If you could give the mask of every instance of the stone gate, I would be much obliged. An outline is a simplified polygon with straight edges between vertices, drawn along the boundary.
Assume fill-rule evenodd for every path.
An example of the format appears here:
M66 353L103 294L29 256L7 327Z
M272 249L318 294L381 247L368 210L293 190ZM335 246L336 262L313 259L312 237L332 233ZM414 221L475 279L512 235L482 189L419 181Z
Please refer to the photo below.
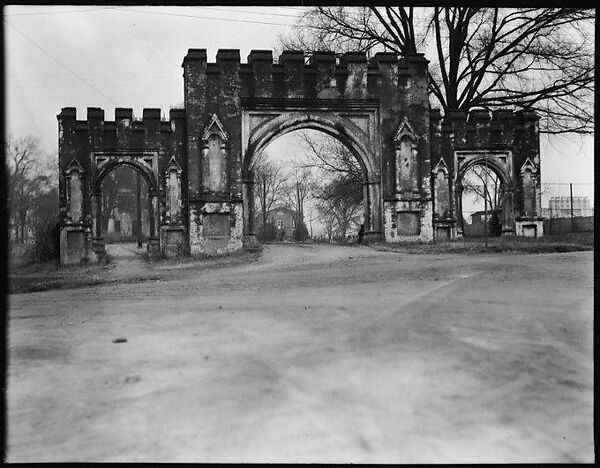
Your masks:
M88 107L86 120L77 120L76 109L67 107L58 115L59 133L61 263L101 260L105 254L101 225L102 180L113 168L123 165L134 168L146 179L149 189L147 204L150 215L149 251L170 255L225 252L256 245L254 225L253 160L270 142L283 134L300 129L317 129L338 139L354 154L364 172L365 238L387 241L430 241L438 237L454 237L462 233L461 196L463 173L472 165L484 162L500 176L503 204L503 234L542 235L540 212L540 171L538 117L531 112L448 111L443 119L439 111L430 109L427 91L427 61L421 53L399 58L391 53L378 53L369 61L364 53L347 53L337 60L334 52L316 52L307 62L302 51L284 51L275 64L271 51L251 51L246 62L241 64L239 50L219 49L215 63L207 63L206 49L190 49L183 61L185 109L171 109L168 120L161 120L161 109L144 109L141 121L133 118L132 109L115 108L115 121L104 121L104 110Z

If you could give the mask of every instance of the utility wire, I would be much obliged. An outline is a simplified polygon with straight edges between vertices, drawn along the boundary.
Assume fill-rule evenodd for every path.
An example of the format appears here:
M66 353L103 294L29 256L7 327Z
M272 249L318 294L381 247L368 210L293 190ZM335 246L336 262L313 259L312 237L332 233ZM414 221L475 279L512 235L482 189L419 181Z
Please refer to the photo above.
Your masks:
M24 33L10 23L4 18L5 23L24 37L36 47L56 63L89 87L97 92L102 96L107 99L115 105L119 105L113 100L107 96L98 89L89 83L74 72L64 65L50 54Z
M22 16L45 15L51 15L67 13L77 13L94 11L107 10L113 9L116 7L104 7L100 8L95 8L79 10L67 10L47 12L35 12L23 13L5 14L4 17Z
M198 19L203 19L234 22L248 23L270 25L274 25L291 27L295 26L293 24L289 24L272 22L251 20L246 20L226 18L220 18L205 16L183 14L181 13L173 13L141 10L128 8L126 9L121 8L120 11L125 11L143 13L147 14L162 15L180 17L184 17Z
M298 18L298 15L285 14L279 13L273 13L253 11L238 10L232 9L223 8L203 7L199 7L203 10L219 11L235 13L242 14L250 14L268 16L288 17L293 18Z
M260 24L271 25L286 26L291 28L295 27L295 24L282 23L261 21L249 20L234 19L228 18L220 18L204 16L172 13L152 11L139 10L130 8L125 9L123 8L119 8L120 11L126 11L150 14L171 16L192 18L197 19L204 19L222 21L236 22L245 23ZM309 25L304 26L311 29L326 30L327 28L321 26Z

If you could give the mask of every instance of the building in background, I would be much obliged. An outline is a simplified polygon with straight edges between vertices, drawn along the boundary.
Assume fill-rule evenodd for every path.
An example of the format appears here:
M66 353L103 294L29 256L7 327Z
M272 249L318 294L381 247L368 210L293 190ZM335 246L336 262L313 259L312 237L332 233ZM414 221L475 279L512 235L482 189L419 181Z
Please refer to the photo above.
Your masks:
M261 212L256 217L257 236L264 241L277 241L294 240L294 236L296 225L296 221L297 215L296 211L284 206L279 206L267 212L267 222L263 225L263 217Z
M548 218L565 218L571 216L571 196L556 196L549 199L548 208L543 208L542 216ZM593 216L593 209L587 196L576 196L572 198L572 206L573 216L584 217L589 216Z

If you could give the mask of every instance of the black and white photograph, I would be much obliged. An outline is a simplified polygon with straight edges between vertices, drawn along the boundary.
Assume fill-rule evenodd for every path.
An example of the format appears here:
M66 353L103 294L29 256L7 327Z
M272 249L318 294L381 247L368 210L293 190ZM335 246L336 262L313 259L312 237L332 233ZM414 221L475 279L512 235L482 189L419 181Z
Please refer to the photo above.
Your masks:
M595 9L542 5L368 6L304 3L273 5L224 3L199 5L7 5L3 7L4 105L3 217L6 245L4 415L4 463L213 463L396 464L594 463L594 194Z

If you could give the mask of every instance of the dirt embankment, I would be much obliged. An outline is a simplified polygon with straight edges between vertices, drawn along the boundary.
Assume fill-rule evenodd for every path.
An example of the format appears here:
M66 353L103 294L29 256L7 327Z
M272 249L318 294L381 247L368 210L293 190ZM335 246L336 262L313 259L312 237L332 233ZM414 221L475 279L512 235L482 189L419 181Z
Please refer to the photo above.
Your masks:
M32 264L19 263L17 259L13 259L9 269L9 294L43 291L53 289L64 289L114 283L132 283L173 279L187 273L191 274L195 271L208 268L217 268L254 262L260 258L260 252L242 252L212 257L195 257L154 261L147 260L143 250L138 250L134 244L115 244L106 246L109 259L106 264L95 264L62 266L55 262Z

